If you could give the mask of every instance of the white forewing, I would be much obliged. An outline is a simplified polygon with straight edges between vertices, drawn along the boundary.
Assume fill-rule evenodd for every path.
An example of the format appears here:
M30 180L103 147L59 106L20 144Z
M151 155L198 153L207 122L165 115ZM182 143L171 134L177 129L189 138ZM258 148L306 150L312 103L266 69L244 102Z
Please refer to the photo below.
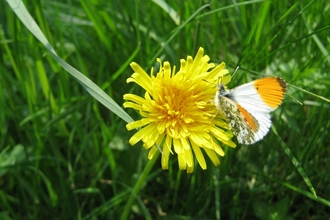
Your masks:
M250 82L237 87L228 91L231 95L231 98L236 102L240 104L241 106L252 114L261 113L268 113L274 110L274 109L266 105L265 103L257 92L254 86L254 82Z

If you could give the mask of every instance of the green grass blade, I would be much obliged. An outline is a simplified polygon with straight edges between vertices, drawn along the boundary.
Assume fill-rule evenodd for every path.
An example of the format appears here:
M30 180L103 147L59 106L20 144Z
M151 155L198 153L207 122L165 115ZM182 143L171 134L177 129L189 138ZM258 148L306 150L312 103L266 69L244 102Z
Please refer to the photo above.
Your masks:
M48 178L41 170L37 169L36 168L32 166L29 166L26 168L31 170L36 173L35 174L39 175L44 182L45 185L48 193L49 198L51 201L51 203L54 207L57 204L58 200L58 196L52 185L51 181Z
M96 99L111 111L128 123L134 120L112 99L99 87L88 78L80 72L60 58L57 54L44 35L32 17L27 10L24 4L21 0L6 0L15 13L20 19L26 27L46 48L50 53L50 55L80 83L87 91L89 93Z
M117 71L111 76L111 80L113 81L117 79L121 74L124 70L130 63L138 53L139 52L141 48L140 43L136 48L131 55Z
M177 10L175 10L170 6L172 5L167 4L165 1L161 0L152 0L152 1L164 10L170 17L174 22L177 25L181 24L180 23L180 17L176 11Z
M253 4L261 2L265 2L267 0L250 0L252 1L247 1L231 4L227 6L226 6L213 10L210 11L202 14L202 15L197 16L197 18L201 18L212 14L217 13L221 11L240 6L244 6L246 5Z
M93 23L94 24L93 26L95 29L99 37L102 41L103 44L109 49L111 49L111 47L109 43L109 40L105 34L107 32L104 30L104 26L101 21L96 9L95 9L93 4L89 1L82 0L80 1L87 15Z
M268 19L267 17L269 16L270 5L273 3L270 1L266 1L262 3L262 8L260 14L260 19L257 19L261 21L259 22L258 22L256 31L255 36L255 43L258 44L263 32L265 29L265 22L269 20Z
M330 55L327 48L324 46L322 42L316 34L313 34L312 37L315 42L325 57L325 58L329 65L330 65ZM302 13L302 16L304 19L306 27L307 28L309 33L315 32L314 31L308 22L306 18L306 17L305 13Z
M306 90L297 86L290 84L289 86L299 90L303 92L311 95L315 97L324 100L322 101L330 102L330 99L327 98L316 94Z
M316 201L320 202L320 203L325 205L329 207L330 207L330 201L325 199L318 196L319 197L314 196L316 195L312 193L302 189L296 187L286 182L281 182L284 186L294 191L306 196L307 197Z
M279 136L277 131L275 127L276 126L272 126L272 130L275 134L275 135L279 137L280 143L280 145L283 149L286 154L291 160L292 163L295 167L299 173L302 177L304 181L309 188L312 193L316 198L317 196L316 192L310 180L299 162L296 158L292 153L288 146L285 143Z
M156 59L166 47L174 38L186 25L190 22L202 11L210 5L207 4L205 5L204 5L197 10L181 25L177 28L175 29L174 33L170 36L166 42L163 43L161 47L155 55L153 59L151 59L153 63Z

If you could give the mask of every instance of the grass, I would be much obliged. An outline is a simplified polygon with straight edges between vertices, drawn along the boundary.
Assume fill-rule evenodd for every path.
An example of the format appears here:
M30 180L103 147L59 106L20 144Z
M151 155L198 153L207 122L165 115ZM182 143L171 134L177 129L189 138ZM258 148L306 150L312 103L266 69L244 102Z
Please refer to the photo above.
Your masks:
M0 219L117 219L126 215L132 219L326 219L330 210L330 140L329 91L330 82L329 29L330 5L327 0L293 2L287 1L252 1L236 3L232 1L213 1L209 4L196 1L97 1L19 1L13 9L3 0L0 4ZM235 149L225 147L226 155L221 159L221 163L217 168L208 160L208 169L204 171L198 165L192 175L178 170L176 156L171 157L168 171L161 170L159 158L151 165L141 144L132 147L127 142L134 132L126 132L126 122L139 117L134 111L121 112L124 94L133 92L142 95L141 89L132 84L126 84L126 79L133 73L128 64L132 61L136 62L148 72L156 63L155 58L159 57L179 67L179 59L195 54L201 45L214 63L224 61L231 72L239 65L240 69L232 80L231 87L267 75L280 76L290 84L286 98L280 108L272 114L273 128L263 141L251 146L239 146ZM49 52L18 18L13 11L24 4L60 58ZM136 188L138 180L142 174L146 174L144 181ZM80 71L95 84L91 83L72 68ZM133 200L132 206L128 203L130 195ZM98 87L102 88L104 94L97 91ZM138 195L132 194L133 189L137 191ZM108 95L120 106L115 105ZM151 170L146 173L146 166Z

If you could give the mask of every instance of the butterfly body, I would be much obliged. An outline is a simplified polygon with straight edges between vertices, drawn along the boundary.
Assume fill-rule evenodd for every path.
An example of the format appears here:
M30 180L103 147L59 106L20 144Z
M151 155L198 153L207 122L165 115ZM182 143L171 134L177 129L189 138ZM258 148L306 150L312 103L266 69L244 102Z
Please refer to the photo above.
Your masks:
M252 144L262 139L268 132L271 126L270 113L276 109L282 102L287 88L287 84L283 79L276 77L268 77L266 78L262 78L242 85L230 90L225 89L224 85L221 83L218 84L218 90L215 97L215 104L218 109L225 117L230 127L237 139L239 143L249 145L247 144Z

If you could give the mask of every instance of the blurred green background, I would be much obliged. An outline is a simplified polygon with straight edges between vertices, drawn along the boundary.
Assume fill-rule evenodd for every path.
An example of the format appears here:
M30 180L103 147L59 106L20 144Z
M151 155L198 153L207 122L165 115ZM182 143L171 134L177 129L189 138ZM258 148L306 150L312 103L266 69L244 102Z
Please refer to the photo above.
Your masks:
M330 97L330 1L324 0L280 1L203 1L155 0L151 1L105 0L38 1L26 0L18 4L24 4L60 57L85 75L100 87L122 107L124 93L144 94L141 88L133 84L126 84L126 79L133 73L128 64L132 61L136 62L148 72L156 63L157 56L179 67L179 60L190 55L194 56L201 45L214 63L225 62L230 72L240 66L229 87L233 87L245 82L265 76L280 76L290 84L285 100L279 109L272 114L273 128L263 140L251 146L239 146L235 149L224 147L226 154L217 168L208 160L208 170L203 170L197 165L194 173L190 174L178 170L176 155L171 156L169 171L162 171L159 158L135 199L128 219L327 219L330 212L330 129L329 102L321 97ZM122 214L131 191L148 162L147 153L140 144L131 147L127 141L135 131L127 132L126 123L89 95L83 87L51 57L45 48L26 28L6 1L0 1L0 219L118 219ZM140 119L137 113L128 108L127 112L133 119ZM317 198L312 194L313 186L317 194Z

